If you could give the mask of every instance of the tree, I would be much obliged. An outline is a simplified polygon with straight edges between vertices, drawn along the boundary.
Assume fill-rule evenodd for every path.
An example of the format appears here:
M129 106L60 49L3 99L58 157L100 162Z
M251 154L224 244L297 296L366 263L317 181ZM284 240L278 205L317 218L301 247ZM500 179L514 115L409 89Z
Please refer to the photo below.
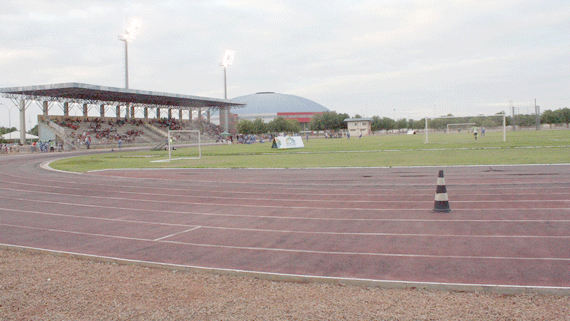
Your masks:
M346 114L339 114L335 111L329 111L319 115L315 115L311 121L309 125L312 130L330 130L335 131L347 128L347 124L344 120L351 117Z
M560 122L562 122L561 121L558 114L555 112L551 110L546 110L542 113L541 118L541 123L549 124L550 126L550 128L552 128L552 124L556 124Z
M8 133L13 132L17 130L15 127L7 128L9 127L0 127L0 135L2 135Z
M418 120L413 122L412 128L415 129L424 129L425 127L425 118Z
M334 112L326 112L322 114L318 114L313 117L309 125L310 129L314 131L327 130L336 131L344 129L347 129L347 124L344 120L351 117L345 113L339 114L333 111Z
M570 110L568 107L564 107L566 108L560 109L560 118L562 122L566 123L567 127L568 128L569 128L570 122Z
M253 132L253 123L249 120L247 120L243 119L245 120L240 120L237 125L237 131L242 134L252 134Z
M399 129L406 129L408 126L408 122L406 118L401 118L403 119L399 119L396 123L396 128Z
M276 133L282 132L293 133L297 133L301 131L301 127L298 121L296 120L290 119L286 119L282 117L277 117L267 124L267 127L268 131Z
M298 120L294 119L289 119L285 121L287 121L287 125L288 129L287 131L293 133L297 133L301 131L301 126Z
M394 129L395 127L395 123L396 123L393 119L386 117L381 118L378 116L374 116L372 119L371 127L373 131L384 130L388 131Z
M36 136L39 136L39 127L37 124L31 129L30 129L28 133Z
M261 118L257 118L253 121L252 126L252 130L254 134L262 134L267 132L267 126L263 121Z

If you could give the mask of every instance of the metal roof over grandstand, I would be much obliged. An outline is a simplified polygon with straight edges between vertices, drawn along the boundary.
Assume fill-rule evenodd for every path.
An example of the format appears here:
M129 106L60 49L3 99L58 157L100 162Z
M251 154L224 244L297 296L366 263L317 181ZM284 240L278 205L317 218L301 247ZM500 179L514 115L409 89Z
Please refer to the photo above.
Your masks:
M177 109L185 109L205 107L216 107L220 108L227 107L237 108L246 106L245 103L229 100L159 92L147 91L112 87L100 86L78 83L61 83L57 84L33 86L0 88L0 92L3 96L11 98L18 98L28 100L46 100L50 101L59 100L79 102L80 101L93 104L100 103L129 103L137 105L153 106Z

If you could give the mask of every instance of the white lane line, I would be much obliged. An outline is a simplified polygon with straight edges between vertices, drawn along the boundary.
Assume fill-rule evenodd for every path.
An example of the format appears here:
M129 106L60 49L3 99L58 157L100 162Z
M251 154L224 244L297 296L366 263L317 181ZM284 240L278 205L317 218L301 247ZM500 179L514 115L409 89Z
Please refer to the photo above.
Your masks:
M168 238L181 234L196 230L202 227L200 226L196 226L196 227L179 232L175 233L162 237L153 240L156 241L160 241L164 239Z
M354 221L403 222L534 222L569 222L570 220L562 219L462 219L436 219L428 218L424 219L414 218L407 219L395 218L349 218L327 217L312 217L290 216L278 216L264 215L242 214L219 213L203 212L192 212L165 210L159 210L132 208L111 206L95 205L31 199L19 198L12 198L0 196L0 199L6 199L15 200L23 202L33 202L78 207L96 208L112 210L120 210L138 212L152 212L162 214L197 215L202 216L228 217L251 218L257 218L283 220L297 220L320 221L346 221L350 222ZM477 211L490 211L494 212L501 211L505 211L522 210L519 208L501 208L499 209L477 209ZM370 209L376 211L400 211L423 211L420 209ZM549 210L558 213L565 210L570 212L570 208L554 208L542 210ZM454 209L454 212L465 211L473 212L469 209Z
M127 194L158 195L174 196L171 194L176 191L187 193L189 189L180 188L144 187L142 188L152 189L152 192L141 192L141 186L135 187L136 191L132 192L125 191L125 189L133 188L133 185L125 186L113 185L114 188L119 188L114 192ZM509 196L514 195L518 196L531 195L536 195L536 191L532 191L534 187L519 188L517 189L532 190L528 192L523 192L503 193L499 194L486 192L472 192L472 190L455 190L455 195L460 195L467 194L471 196ZM376 197L380 195L390 196L399 194L394 192L390 193L394 189L391 185L389 190L379 190L378 193L352 193L348 192L344 193L312 193L310 194L316 196L322 195L327 196L365 196ZM213 189L209 190L201 188L200 191L206 193L214 193L251 194L259 195L258 191L248 192L250 191L238 191L234 190L220 191L220 189ZM70 187L49 185L49 189L85 190L85 187ZM35 187L46 187L46 185L26 183L15 181L10 182L10 184L16 184ZM208 196L191 195L194 197L205 197L226 199L242 199L238 197ZM548 193L548 195L566 195L569 193L556 190ZM288 192L287 195L307 195L307 192ZM433 191L428 191L422 188L420 195L432 195ZM265 196L270 195L282 196L282 193L263 192ZM89 186L96 186L105 188L109 188L109 185L99 184L89 184ZM505 187L503 188L493 188L496 190L505 190L510 191L514 189ZM155 190L166 190L169 194L159 194ZM261 198L267 200L269 197ZM174 195L178 197L183 195ZM415 192L420 192L419 190Z
M34 214L38 215L94 220L140 224L163 226L188 227L193 227L187 230L169 235L155 240L159 240L200 228L216 230L226 230L252 232L274 233L293 234L317 235L362 236L377 236L400 237L425 237L458 238L526 238L549 239L570 239L570 235L504 235L500 234L496 235L491 234L487 235L483 234L425 234L403 233L367 232L341 232L319 231L284 230L270 229L261 229L215 226L210 226L200 225L200 226L184 224L155 222L95 217L43 212L13 209L0 209L0 213L3 211L8 211ZM570 220L565 220L564 223L569 223ZM536 223L534 220L532 223Z
M33 191L4 187L0 187L0 190L5 190L38 194L51 195L75 197L99 199L112 200L117 200L127 202L142 202L164 204L195 205L199 205L223 207L235 207L258 208L282 208L291 209L316 210L320 209L325 210L367 211L378 211L385 210L387 209L369 208L347 207L329 207L295 206L287 206L283 205L279 206L271 205L243 204L227 204L211 202L185 202L166 200L162 201L160 200L138 199L125 198L108 196L109 197L101 196L83 195L60 193L41 191ZM478 201L452 201L455 203L486 203L484 204L493 203L501 204L510 203L517 203L544 204L545 200L541 199L542 200L527 200L505 201L490 201L486 200ZM432 204L433 200L427 201L412 202L408 201L374 201L368 202L378 204L387 203L391 204L396 203L403 203ZM570 200L547 200L551 203L566 203L570 204Z
M412 254L384 253L358 252L325 251L313 250L289 249L240 246L219 245L176 241L168 241L166 240L156 241L149 239L137 238L99 234L44 228L30 227L7 224L0 224L0 226L4 226L13 228L28 229L59 233L66 233L78 235L101 237L129 240L148 242L162 243L180 245L213 248L260 251L295 253L310 254L368 256L379 257L397 257L420 258L470 259L509 260L542 261L560 261L565 262L570 261L570 258L533 257L504 257L498 256L446 255Z
M331 279L336 284L343 284L361 286L371 286L392 287L397 284L398 287L410 289L410 288L423 287L434 290L459 291L468 291L479 292L485 288L494 290L498 293L509 294L520 294L522 291L534 293L537 291L540 293L558 295L569 295L570 287L543 286L531 285L517 285L482 283L460 283L395 280L324 276L305 274L278 273L265 271L222 268L215 268L192 265L165 263L157 261L149 261L97 255L24 246L5 244L0 243L0 248L12 248L29 250L41 253L49 253L58 256L85 258L106 263L111 262L131 265L134 263L143 266L159 267L168 269L198 271L212 273L225 274L229 273L234 276L236 272L240 275L281 281L286 280L294 282L307 282L308 280L313 282L331 284Z
M310 186L318 186L323 185L327 187L331 184L327 183L307 183L308 186L286 187L281 187L287 189L292 189L297 191L305 189L311 191L315 188ZM103 176L107 179L113 179L148 180L153 180L170 181L169 179L155 178L140 178L134 177L110 176ZM230 183L256 185L270 185L275 184L282 185L287 184L282 182L278 183L270 182L245 182L240 181L236 182L226 182ZM394 185L393 183L387 184L379 184L376 182L368 185L366 182L359 182L355 185L362 186L381 186L388 189L393 189ZM219 184L219 181L205 180L189 180L184 182L195 184ZM477 183L469 183L465 184L450 184L450 186L455 186L460 188L464 187L471 187L474 185L488 185L487 183L483 184ZM43 179L35 177L36 181L60 182L69 183L69 181ZM407 187L412 186L420 186L425 187L426 183L421 184L401 184L399 185ZM156 187L156 189L177 190L185 191L185 189L172 188L168 187ZM540 164L532 166L553 166L568 165L568 164ZM385 169L387 167L379 168L381 167L371 168L354 168L357 169L372 170ZM4 172L0 172L2 174L9 177L19 178L21 177ZM91 182L86 185L107 186L106 184L95 184ZM123 185L117 187L126 188L132 188L132 185ZM318 168L316 169L329 170L334 170L339 168ZM511 187L509 188L503 188L510 190L521 189L518 187ZM522 184L527 185L527 183L509 183L506 184L513 185L513 184L520 185ZM120 170L145 170L143 169L117 169ZM187 169L161 169L164 170L189 170ZM100 178L101 176L95 176L91 175L88 177ZM453 167L473 167L471 166L450 166ZM262 169L243 169L246 170L264 170ZM79 182L74 182L74 184L86 184ZM400 167L403 169L407 169L411 167ZM517 165L504 165L507 166L519 166ZM146 169L149 170L161 170L159 169ZM238 191L232 191L235 193L241 193ZM307 171L312 169L303 168ZM523 187L522 189L528 189L528 187ZM502 166L500 165L490 165L493 166ZM519 165L522 166L531 166L529 165ZM502 178L506 180L511 178ZM483 167L487 167L487 165L483 165ZM224 171L228 169L220 169ZM105 172L109 170L101 170ZM436 175L434 175L435 180Z

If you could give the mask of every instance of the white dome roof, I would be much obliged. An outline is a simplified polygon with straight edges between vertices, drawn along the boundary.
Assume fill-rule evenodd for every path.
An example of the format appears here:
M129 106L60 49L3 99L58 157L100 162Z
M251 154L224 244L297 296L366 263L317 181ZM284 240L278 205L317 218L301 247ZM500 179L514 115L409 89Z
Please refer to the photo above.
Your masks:
M236 108L231 110L232 113L241 114L260 114L267 113L290 112L326 112L331 110L313 101L299 96L269 92L260 92L254 94L237 97L230 100L234 101L247 103L247 106L243 108Z

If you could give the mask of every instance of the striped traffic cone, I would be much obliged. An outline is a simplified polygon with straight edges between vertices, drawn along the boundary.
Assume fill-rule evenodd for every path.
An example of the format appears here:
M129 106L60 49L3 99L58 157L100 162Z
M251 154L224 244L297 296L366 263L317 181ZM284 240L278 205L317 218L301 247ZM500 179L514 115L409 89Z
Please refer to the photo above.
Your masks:
M451 212L446 187L443 170L440 170L438 176L435 200L433 212Z

